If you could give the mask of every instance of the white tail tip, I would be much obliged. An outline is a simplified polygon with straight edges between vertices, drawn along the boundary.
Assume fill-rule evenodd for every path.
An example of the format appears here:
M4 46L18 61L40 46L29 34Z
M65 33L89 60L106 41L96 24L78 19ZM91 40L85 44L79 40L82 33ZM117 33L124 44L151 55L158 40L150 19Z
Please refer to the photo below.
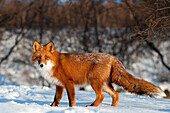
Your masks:
M153 94L153 97L157 98L161 98L166 97L166 95L160 88L158 92Z

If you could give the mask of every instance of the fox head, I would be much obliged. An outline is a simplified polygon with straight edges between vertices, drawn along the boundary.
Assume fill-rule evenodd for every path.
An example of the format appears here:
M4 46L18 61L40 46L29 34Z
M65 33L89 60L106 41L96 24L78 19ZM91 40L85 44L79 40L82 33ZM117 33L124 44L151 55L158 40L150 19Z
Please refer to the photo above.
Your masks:
M32 52L33 50L32 63L35 64L36 62L36 66L40 67L41 68L51 67L54 63L55 58L54 57L55 50L54 45L54 43L52 42L50 42L44 46L43 46L36 41L33 43L33 47Z

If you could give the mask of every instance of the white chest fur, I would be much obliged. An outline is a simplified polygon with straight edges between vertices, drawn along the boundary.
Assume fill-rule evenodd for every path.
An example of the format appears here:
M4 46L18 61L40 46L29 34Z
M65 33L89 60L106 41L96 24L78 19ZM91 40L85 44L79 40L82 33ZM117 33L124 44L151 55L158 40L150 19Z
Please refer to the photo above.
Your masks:
M38 66L36 66L39 71L40 72L42 77L48 81L49 83L57 85L62 86L62 85L56 77L52 77L53 73L52 68L54 65L55 64L51 63L51 61L48 61L47 64L43 64L43 67L40 67L38 63Z

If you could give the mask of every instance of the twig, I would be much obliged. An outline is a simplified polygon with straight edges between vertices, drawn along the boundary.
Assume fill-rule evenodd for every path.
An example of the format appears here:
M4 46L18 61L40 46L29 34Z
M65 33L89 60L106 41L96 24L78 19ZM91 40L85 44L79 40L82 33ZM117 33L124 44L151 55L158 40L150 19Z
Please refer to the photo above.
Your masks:
M32 7L35 2L31 2L28 7L27 7L16 13L15 13L11 16L8 15L8 16L0 21L0 26L4 25L5 24L9 21L10 21L14 18L16 17L23 12L28 10Z
M0 60L0 65L1 65L3 61L8 59L9 55L10 56L14 49L19 43L23 38L25 35L25 33L23 33L23 28L20 33L17 35L15 43L10 49L10 50L7 55ZM21 33L22 33L22 34L21 38L19 38Z
M158 54L160 58L163 65L170 71L170 67L166 64L164 60L164 56L162 54L159 50L153 43L146 40L145 41L150 48ZM134 11L128 2L125 0L126 5L129 7L129 11L130 10L137 25L140 26L140 25L139 21L134 12ZM136 34L136 37L144 37L146 39L148 36L148 34L144 33L145 35L144 36L141 34ZM142 28L139 28L140 31L143 31ZM163 10L163 8L160 9Z

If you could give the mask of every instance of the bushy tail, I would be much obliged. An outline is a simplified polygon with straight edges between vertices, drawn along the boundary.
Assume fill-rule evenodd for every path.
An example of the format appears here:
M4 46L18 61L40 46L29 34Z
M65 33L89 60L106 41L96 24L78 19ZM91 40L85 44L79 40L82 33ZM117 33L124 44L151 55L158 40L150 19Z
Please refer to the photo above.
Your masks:
M112 78L111 79L114 84L115 82L115 84L123 87L128 91L132 93L135 93L140 95L145 94L149 95L150 97L161 98L165 97L166 95L160 88L151 83L144 80L138 79L133 76L127 72L119 61L117 61L113 63L113 65L111 75Z

